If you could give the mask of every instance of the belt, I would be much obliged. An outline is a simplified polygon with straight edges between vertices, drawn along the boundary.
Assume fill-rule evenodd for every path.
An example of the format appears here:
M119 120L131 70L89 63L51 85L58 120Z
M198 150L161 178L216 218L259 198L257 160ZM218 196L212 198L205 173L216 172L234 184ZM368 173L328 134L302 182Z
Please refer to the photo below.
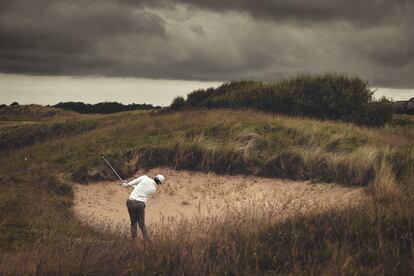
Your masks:
M127 201L136 202L137 203L141 203L145 205L145 202L133 199L129 199L128 197Z

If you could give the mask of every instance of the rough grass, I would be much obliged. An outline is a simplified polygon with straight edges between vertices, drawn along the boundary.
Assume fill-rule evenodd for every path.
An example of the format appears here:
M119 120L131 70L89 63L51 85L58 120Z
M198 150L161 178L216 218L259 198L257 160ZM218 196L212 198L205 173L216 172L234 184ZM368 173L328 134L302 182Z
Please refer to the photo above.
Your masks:
M387 167L395 178L395 182L402 184L412 177L413 157L413 148L405 145L400 146L393 141L380 145L373 136L372 129L360 128L347 124L280 117L274 117L258 113L226 111L195 111L153 117L145 116L135 122L127 120L113 126L86 133L83 140L88 142L82 145L78 143L66 143L70 148L64 152L74 152L78 149L87 148L90 158L88 163L82 162L82 166L68 169L74 172L73 177L76 181L88 181L111 177L111 173L99 159L99 151L91 145L99 145L102 152L109 156L123 176L128 176L140 167L169 166L178 169L213 171L220 173L232 173L253 174L302 180L331 181L351 185L372 185L383 167ZM381 136L385 129L376 131L377 136ZM48 148L56 146L51 143Z
M364 275L371 274L405 275L413 273L412 262L412 234L413 224L411 211L400 212L400 206L381 208L368 207L363 210L349 210L332 212L311 216L297 217L282 223L275 224L269 223L269 215L257 217L245 212L238 212L227 218L217 219L213 221L178 221L151 231L154 243L132 243L127 238L119 237L103 240L84 240L60 243L56 245L46 245L10 253L3 253L0 269L4 274L74 274L78 275L101 274L135 274L190 275L221 274L244 275L273 273L284 274L360 274ZM397 216L392 212L399 210Z
M413 198L413 119L409 116L399 116L384 128L370 129L342 123L276 116L248 111L208 110L155 114L146 112L129 112L106 116L63 114L31 119L40 123L22 127L28 137L35 137L31 143L15 143L22 140L22 133L8 128L0 133L0 140L4 142L0 159L0 237L1 253L0 274L14 273L113 274L125 273L130 274L245 274L270 272L287 273L397 273L412 272L412 241L414 210L409 203ZM350 210L291 220L283 224L271 224L266 216L257 217L238 214L216 223L207 224L203 222L182 223L176 232L166 229L153 230L157 243L132 245L127 240L83 226L73 218L70 208L73 194L71 183L113 178L112 173L99 158L104 153L123 176L132 175L138 168L158 166L232 174L239 173L342 183L346 185L364 185L370 188L374 201L363 210ZM76 126L92 126L62 133L53 129L54 125L63 125L71 121Z

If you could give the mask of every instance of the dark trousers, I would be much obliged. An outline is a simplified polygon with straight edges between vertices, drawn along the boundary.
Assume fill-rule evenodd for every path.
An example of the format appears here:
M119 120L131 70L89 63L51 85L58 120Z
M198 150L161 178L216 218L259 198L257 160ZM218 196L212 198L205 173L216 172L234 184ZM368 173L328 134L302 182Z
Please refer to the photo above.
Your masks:
M128 209L129 217L130 215L131 227L131 235L132 239L136 239L137 235L137 225L138 223L140 229L141 229L143 236L145 240L149 240L149 238L147 230L145 224L145 203L140 201L128 199L126 204Z

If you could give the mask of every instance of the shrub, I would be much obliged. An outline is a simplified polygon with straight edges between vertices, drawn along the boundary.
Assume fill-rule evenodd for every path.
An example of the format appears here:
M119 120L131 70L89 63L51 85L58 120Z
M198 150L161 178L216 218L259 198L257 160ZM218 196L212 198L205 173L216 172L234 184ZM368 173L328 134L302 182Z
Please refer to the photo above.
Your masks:
M182 110L185 106L185 101L183 97L179 96L175 98L172 103L170 107L172 111L173 110L175 111Z
M367 104L366 108L360 114L356 114L357 117L352 120L359 124L375 126L377 127L382 126L391 121L392 117L394 113L394 108L392 102L386 99L387 98L383 98L378 101L374 101Z
M367 82L355 76L349 76L345 74L332 74L303 75L273 83L267 83L255 81L234 81L228 82L217 88L209 88L205 90L197 90L187 95L187 101L179 100L180 107L235 108L248 108L268 112L332 120L339 120L374 126L381 126L391 120L393 109L390 102L384 99L377 102L372 99L374 91L370 89ZM174 106L178 104L175 99Z

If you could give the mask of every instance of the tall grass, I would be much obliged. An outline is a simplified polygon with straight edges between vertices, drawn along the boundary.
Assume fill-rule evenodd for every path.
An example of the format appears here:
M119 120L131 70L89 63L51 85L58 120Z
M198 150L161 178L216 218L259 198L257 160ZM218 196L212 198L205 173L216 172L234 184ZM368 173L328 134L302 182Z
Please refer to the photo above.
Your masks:
M75 274L79 275L96 274L158 274L179 275L232 274L237 275L274 273L283 274L413 274L412 260L412 237L414 226L411 211L403 211L395 206L387 209L364 206L364 209L349 209L325 213L294 217L281 223L273 223L270 212L260 216L241 209L229 216L206 221L170 221L166 224L152 230L153 243L133 242L122 236L108 240L63 242L56 245L44 245L15 253L3 253L0 271L4 274ZM394 211L400 212L395 216Z
M372 131L346 124L324 122L296 120L288 118L280 118L252 113L241 120L221 120L218 124L213 121L223 114L239 116L244 113L219 111L197 123L191 116L205 113L191 112L168 115L163 117L169 124L160 126L165 132L155 132L157 138L124 151L120 150L109 156L120 168L123 175L127 176L141 167L169 166L178 169L213 171L220 173L231 173L252 174L301 180L313 180L363 186L378 183L379 175L388 170L393 177L392 185L397 188L413 176L413 148L400 149L396 146L388 145L378 146L368 133ZM174 126L174 130L170 129L170 123ZM91 175L91 179L99 176Z

